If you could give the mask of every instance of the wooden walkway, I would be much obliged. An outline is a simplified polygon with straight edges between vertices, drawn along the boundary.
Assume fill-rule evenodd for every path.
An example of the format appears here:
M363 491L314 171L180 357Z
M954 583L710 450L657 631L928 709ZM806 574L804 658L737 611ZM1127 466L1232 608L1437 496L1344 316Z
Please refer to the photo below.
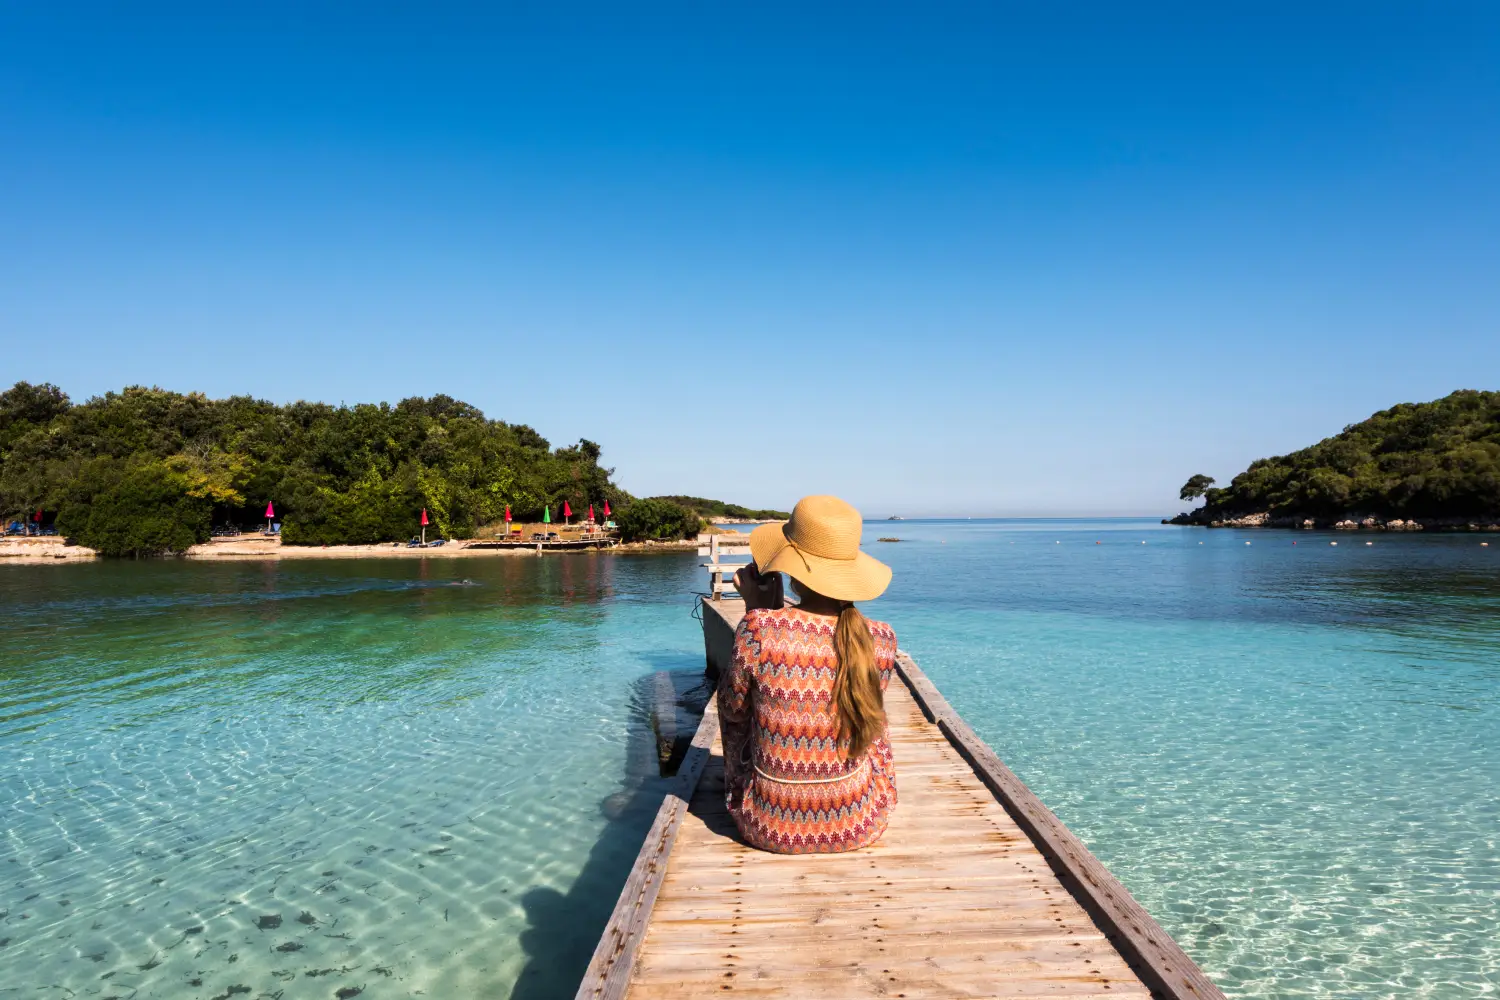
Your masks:
M662 1000L719 995L810 998L1123 997L1221 998L1219 991L1076 839L966 727L912 661L905 655L885 700L895 754L899 803L885 836L873 847L842 855L784 856L743 846L724 807L721 747L712 703L628 881L578 994L579 1000ZM726 662L727 637L743 612L739 601L705 602L705 636L711 667Z

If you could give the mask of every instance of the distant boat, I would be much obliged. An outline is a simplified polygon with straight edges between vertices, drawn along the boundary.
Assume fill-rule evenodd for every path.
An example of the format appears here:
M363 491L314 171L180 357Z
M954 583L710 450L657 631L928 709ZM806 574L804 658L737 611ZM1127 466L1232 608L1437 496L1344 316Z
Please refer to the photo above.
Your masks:
M887 520L895 521L904 520L904 517L894 515L887 518Z

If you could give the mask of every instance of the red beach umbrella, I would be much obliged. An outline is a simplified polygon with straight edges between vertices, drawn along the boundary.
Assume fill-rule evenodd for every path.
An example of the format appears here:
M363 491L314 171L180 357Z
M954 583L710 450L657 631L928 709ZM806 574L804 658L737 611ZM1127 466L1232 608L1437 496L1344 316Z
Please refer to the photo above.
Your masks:
M510 507L507 505L505 508L504 519L507 523L511 522L512 518Z
M564 507L563 511L565 518L570 517L572 513L571 508L567 500L565 499L563 507Z
M272 503L268 501L268 503L265 514L268 519L274 519L274 508Z
M611 510L610 505L607 499L604 502L603 511L606 518L611 517Z
M590 503L588 511L588 516L590 521L595 521L595 516L594 507L592 503Z
M428 514L424 506L421 513L421 525L425 527L429 524Z
M33 521L39 524L43 517L43 513L41 509L38 509L33 516Z

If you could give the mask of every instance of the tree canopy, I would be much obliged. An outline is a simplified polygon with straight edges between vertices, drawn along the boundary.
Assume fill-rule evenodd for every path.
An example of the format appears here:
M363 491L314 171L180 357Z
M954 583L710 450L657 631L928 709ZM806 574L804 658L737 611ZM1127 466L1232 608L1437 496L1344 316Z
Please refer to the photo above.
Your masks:
M1312 446L1284 456L1256 460L1226 488L1205 487L1205 517L1266 511L1273 515L1331 516L1357 512L1385 517L1432 518L1492 516L1500 512L1500 392L1461 390L1433 402L1397 405ZM1183 489L1183 499L1188 499L1188 487L1207 477L1195 476Z
M1192 475L1181 489L1179 499L1186 502L1203 496L1208 488L1216 482L1215 478L1200 474Z
M672 502L694 511L702 517L728 517L762 521L787 520L790 516L789 512L766 509L751 509L735 504L700 497L678 496L661 496L654 499Z
M621 511L616 518L623 539L627 541L661 540L678 539L697 532L701 526L701 518L697 513L682 505L664 498L649 498L636 501Z
M344 544L389 541L411 536L424 506L438 531L450 538L470 537L479 526L502 519L507 504L518 521L540 519L544 506L569 501L576 510L607 499L623 515L634 499L613 484L592 440L556 449L530 426L488 419L475 407L445 395L349 406L302 402L280 405L243 396L221 399L136 386L73 404L57 386L20 383L0 394L0 513L12 517L43 509L63 533L106 554L135 555L176 551L208 538L213 523L256 524L271 500L283 525L282 541L292 544Z

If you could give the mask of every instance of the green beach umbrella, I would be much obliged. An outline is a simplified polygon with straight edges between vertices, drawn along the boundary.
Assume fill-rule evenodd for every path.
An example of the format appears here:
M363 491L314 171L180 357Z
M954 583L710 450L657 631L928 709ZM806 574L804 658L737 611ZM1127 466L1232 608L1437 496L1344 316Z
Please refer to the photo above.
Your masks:
M543 522L549 524L551 523L550 510L550 505L544 507L544 513Z

